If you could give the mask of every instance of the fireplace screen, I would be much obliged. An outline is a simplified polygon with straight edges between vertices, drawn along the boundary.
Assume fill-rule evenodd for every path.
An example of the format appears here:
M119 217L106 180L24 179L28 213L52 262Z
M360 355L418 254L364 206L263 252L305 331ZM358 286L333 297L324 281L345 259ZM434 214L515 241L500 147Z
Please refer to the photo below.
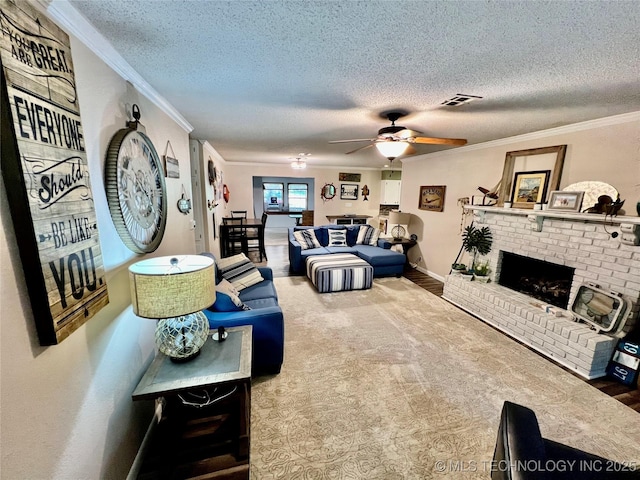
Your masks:
M523 293L547 303L565 309L568 305L571 285L575 269L568 267L507 252L501 252L500 273L498 283L513 290Z

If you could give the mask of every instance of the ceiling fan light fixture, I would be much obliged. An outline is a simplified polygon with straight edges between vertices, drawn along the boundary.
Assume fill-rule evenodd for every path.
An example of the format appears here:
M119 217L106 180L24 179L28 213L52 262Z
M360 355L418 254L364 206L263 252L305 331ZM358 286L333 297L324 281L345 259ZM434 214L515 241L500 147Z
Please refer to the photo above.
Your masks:
M297 159L299 160L296 160L291 163L291 167L294 169L304 169L306 168L306 164L304 161Z
M409 142L399 141L390 140L388 141L382 141L375 144L376 147L380 153L391 161L401 155L406 151L409 146Z
M291 168L299 170L307 168L306 167L306 162L301 158L306 157L307 157L311 155L310 153L300 153L294 160L291 164Z

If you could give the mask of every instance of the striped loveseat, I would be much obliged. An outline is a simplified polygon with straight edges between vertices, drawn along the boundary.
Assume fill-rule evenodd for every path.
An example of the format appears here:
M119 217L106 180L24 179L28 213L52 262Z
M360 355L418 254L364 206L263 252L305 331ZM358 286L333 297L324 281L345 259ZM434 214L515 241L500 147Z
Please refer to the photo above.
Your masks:
M391 243L384 239L376 239L374 228L368 225L326 225L312 227L298 226L289 228L288 249L290 271L295 274L304 274L306 261L309 256L339 253L350 253L356 255L371 265L374 270L373 277L390 276L401 276L406 262L406 256L402 253L391 250ZM303 230L313 231L313 235L304 235ZM337 245L344 237L346 245Z

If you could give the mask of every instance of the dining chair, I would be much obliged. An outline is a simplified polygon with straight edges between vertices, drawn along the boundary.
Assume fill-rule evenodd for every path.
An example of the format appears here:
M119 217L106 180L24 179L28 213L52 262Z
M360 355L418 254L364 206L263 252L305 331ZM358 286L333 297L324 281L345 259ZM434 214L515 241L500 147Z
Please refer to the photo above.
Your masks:
M246 210L242 210L240 211L231 211L231 217L236 218L242 218L246 219L247 217L247 212Z
M248 246L248 250L258 250L260 258L261 263L264 255L266 261L267 259L266 250L264 247L264 236L267 218L268 218L268 214L264 211L261 217L262 229L247 229L246 235L247 235Z
M239 247L239 251L248 255L248 241L246 232L246 228L242 227L244 218L223 217L222 221L224 225L228 225L229 227L224 238L225 246L225 252L230 255L238 253L238 245Z

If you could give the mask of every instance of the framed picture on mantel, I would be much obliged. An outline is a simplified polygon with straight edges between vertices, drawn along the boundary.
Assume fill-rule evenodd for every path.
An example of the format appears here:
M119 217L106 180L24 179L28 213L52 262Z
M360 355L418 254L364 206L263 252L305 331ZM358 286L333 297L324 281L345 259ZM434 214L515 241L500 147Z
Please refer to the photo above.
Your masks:
M515 173L512 197L513 208L525 208L532 209L536 203L542 203L546 197L546 192L550 174L550 170L542 171L520 172Z

